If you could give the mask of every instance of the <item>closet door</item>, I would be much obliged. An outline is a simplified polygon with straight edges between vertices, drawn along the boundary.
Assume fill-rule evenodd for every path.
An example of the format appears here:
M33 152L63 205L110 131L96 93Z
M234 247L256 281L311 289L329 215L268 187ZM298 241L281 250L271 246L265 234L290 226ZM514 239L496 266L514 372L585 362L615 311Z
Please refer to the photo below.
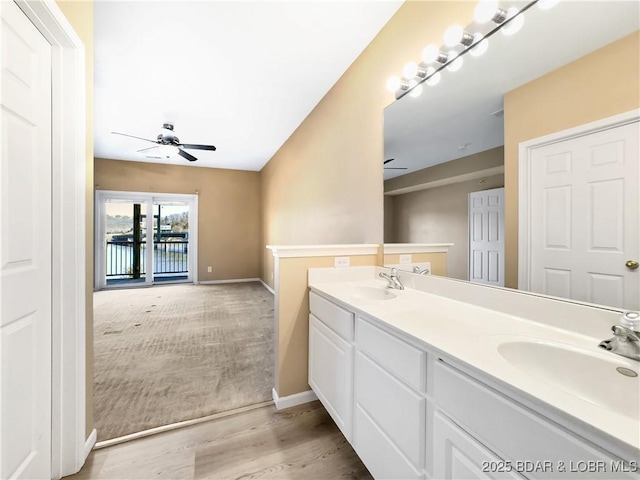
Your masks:
M0 224L2 233L0 243L0 478L51 478L51 400L52 236L51 171L52 167L51 140L51 46L27 18L14 2L1 1L0 6L1 63L0 93Z

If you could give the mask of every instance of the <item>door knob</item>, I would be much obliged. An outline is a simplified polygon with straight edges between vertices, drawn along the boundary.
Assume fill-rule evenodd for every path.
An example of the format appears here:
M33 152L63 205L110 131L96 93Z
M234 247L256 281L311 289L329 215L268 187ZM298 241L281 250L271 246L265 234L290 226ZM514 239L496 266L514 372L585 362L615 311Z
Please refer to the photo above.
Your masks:
M626 267L633 270L636 269L638 269L639 265L640 265L638 261L628 260L625 264Z

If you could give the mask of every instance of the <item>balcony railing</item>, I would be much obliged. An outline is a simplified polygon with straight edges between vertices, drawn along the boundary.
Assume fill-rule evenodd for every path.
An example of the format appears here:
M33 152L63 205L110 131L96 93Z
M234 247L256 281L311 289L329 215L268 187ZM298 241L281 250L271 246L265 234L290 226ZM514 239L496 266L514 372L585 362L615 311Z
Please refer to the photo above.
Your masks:
M147 273L146 265L146 243L138 243L131 241L107 241L106 272L106 277L125 277L134 278L134 249L139 247L140 277ZM189 262L188 249L189 241L167 241L154 243L153 262L153 275L188 273Z

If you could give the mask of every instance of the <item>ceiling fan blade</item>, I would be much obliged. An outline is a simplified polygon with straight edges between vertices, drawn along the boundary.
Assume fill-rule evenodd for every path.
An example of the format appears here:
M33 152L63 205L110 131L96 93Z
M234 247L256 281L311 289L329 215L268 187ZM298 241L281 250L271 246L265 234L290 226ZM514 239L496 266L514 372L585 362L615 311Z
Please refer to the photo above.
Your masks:
M180 144L181 148L194 149L204 150L215 151L216 147L212 145L189 144L188 144Z
M390 159L388 159L383 162L383 164L386 164L396 159L392 158Z
M118 132L110 132L113 134L129 137L138 139L146 141L157 144L158 142L156 141L144 138L131 135Z
M159 146L155 146L151 147L149 147L142 149L136 151L138 152L144 152L150 150L159 148L157 147Z
M197 160L198 159L194 156L190 154L179 148L178 150L178 154L188 160L192 162Z
M406 170L409 168L407 167L384 167L385 171L386 169L393 170Z

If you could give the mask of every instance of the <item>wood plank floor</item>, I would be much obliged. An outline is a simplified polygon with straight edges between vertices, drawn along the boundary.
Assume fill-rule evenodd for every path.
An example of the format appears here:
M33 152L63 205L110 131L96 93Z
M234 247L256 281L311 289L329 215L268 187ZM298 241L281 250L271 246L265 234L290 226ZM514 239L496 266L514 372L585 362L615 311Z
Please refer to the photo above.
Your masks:
M77 474L66 478L70 480L93 479L328 479L336 478L371 479L371 475L318 401L280 411L273 406L264 407L204 423L93 451L82 470Z

